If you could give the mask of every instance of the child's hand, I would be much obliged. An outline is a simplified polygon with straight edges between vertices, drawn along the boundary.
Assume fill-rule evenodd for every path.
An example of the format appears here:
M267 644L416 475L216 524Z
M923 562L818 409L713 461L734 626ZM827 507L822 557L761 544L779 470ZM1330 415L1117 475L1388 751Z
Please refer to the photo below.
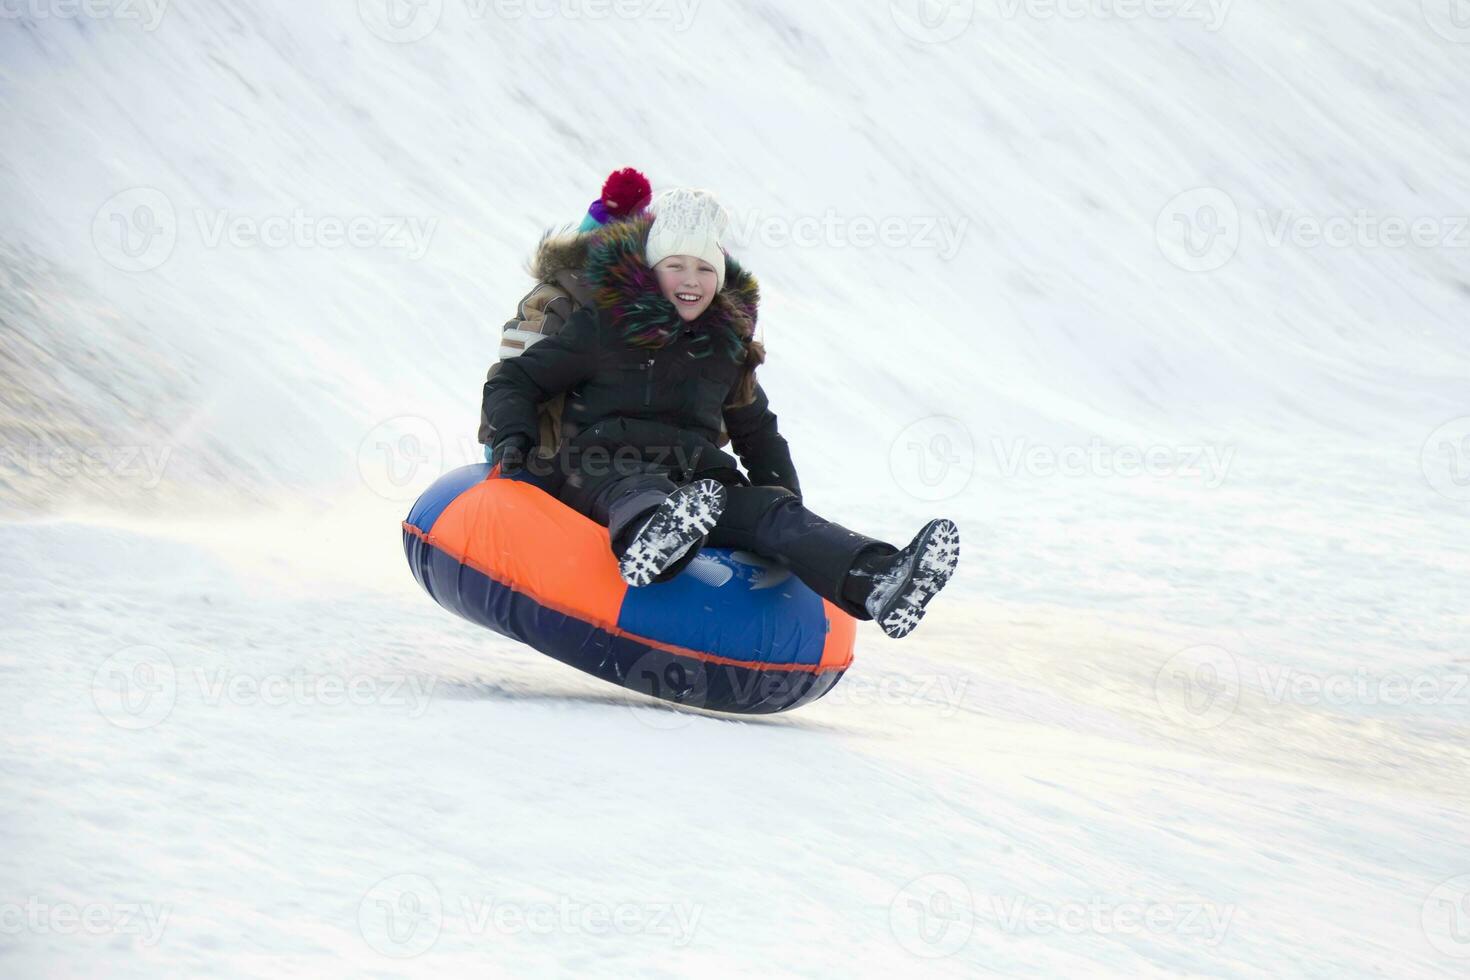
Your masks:
M501 476L509 476L524 468L527 456L531 448L531 440L523 434L515 434L495 443L491 460L492 466L499 465Z

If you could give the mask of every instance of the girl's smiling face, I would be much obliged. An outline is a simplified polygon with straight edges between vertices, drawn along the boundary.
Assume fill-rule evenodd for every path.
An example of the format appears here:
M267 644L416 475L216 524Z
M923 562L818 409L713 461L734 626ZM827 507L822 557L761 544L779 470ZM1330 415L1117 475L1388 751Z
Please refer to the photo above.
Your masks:
M661 293L672 303L682 319L687 322L694 320L709 308L717 291L718 276L715 268L706 261L690 255L670 255L658 262L654 267Z

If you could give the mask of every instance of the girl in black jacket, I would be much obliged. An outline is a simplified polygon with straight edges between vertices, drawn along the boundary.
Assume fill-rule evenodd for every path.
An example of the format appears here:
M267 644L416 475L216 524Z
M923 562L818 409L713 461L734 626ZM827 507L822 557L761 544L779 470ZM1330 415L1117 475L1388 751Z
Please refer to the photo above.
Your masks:
M594 235L584 278L596 289L594 305L575 313L558 332L504 362L485 386L483 406L495 439L491 458L502 477L522 469L575 510L606 526L623 578L635 587L667 580L687 566L704 544L752 551L784 564L814 591L858 619L874 619L891 638L909 634L957 566L959 530L949 519L931 520L903 550L827 521L805 508L790 451L754 373L765 353L753 334L759 296L757 282L718 243L729 221L715 199L705 191L680 189L657 196L648 215L610 224ZM553 456L532 454L538 434L537 405L565 392L561 445ZM746 474L716 444L722 420Z

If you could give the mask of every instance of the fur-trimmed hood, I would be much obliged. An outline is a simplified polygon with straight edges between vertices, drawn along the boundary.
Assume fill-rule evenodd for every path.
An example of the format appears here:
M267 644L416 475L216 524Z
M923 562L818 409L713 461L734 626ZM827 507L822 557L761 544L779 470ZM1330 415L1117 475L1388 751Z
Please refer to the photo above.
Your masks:
M570 291L581 304L593 304L610 314L628 346L657 348L665 345L685 326L673 303L662 295L654 272L645 259L648 234L654 218L648 215L617 221L589 232L549 233L540 241L531 263L531 273L543 282L553 282ZM692 325L715 336L730 359L743 366L737 405L754 397L754 369L764 362L764 347L754 336L760 298L758 280L738 262L727 254L725 281L708 308Z
M530 264L530 271L538 280L565 286L572 281L586 293L577 299L592 302L611 313L624 328L624 336L631 346L662 346L683 324L672 302L663 297L653 271L646 262L645 250L652 217L646 215L613 223L590 232L548 232L539 243ZM760 300L758 280L736 260L727 256L725 281L710 306L695 324L711 329L727 326L742 346L753 338Z
M599 228L588 231L566 230L549 230L544 233L533 254L529 264L529 272L539 281L553 283L566 273L580 274L585 267L589 243Z
M592 305L592 290L585 282L584 272L590 240L594 232L561 229L544 232L527 265L527 270L538 282L554 286L569 295L577 306Z
M684 325L673 303L662 295L655 273L646 260L646 246L654 218L647 215L607 226L594 233L589 243L584 278L594 289L597 306L612 312L630 346L660 347ZM727 257L724 283L707 309L694 324L712 332L728 327L734 341L743 346L753 338L759 303L759 288L756 279L736 261Z

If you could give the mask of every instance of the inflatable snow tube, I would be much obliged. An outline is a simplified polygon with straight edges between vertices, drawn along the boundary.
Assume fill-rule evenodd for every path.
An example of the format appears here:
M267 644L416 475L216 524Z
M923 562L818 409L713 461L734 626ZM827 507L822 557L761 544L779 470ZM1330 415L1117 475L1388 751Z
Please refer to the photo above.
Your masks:
M778 565L746 552L708 547L673 580L633 589L621 579L605 527L578 513L529 481L489 476L491 466L478 463L442 475L419 499L402 525L405 551L415 577L430 595L448 610L595 676L668 701L729 713L774 713L810 703L834 687L852 661L856 621Z

